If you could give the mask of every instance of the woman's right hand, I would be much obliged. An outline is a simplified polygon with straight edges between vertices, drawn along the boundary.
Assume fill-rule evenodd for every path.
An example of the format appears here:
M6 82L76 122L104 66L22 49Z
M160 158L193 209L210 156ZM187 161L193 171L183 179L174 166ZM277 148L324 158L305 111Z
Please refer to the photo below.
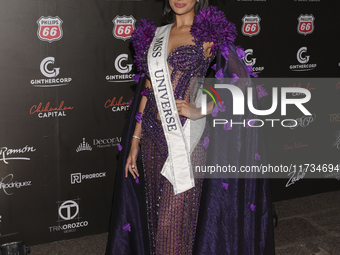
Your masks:
M127 159L125 169L125 176L127 179L128 173L129 171L135 180L137 176L138 178L139 176L139 175L137 167L137 159L139 151L139 140L138 140L134 138L131 140L133 140L131 146L128 158Z

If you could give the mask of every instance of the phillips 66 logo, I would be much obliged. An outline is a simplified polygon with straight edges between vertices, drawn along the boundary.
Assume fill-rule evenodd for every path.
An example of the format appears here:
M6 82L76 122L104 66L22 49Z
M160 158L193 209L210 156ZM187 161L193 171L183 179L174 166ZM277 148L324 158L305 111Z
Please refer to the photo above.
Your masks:
M57 16L56 17L52 17L50 16L46 17L42 16L37 20L38 28L37 35L39 39L43 41L47 41L50 43L61 39L63 35L62 26L63 21Z
M113 32L113 34L115 38L125 40L130 38L133 31L134 31L135 27L135 23L136 21L133 16L119 16L117 15L112 21L114 25Z
M298 33L305 35L310 34L313 32L314 28L314 19L315 19L313 15L303 15L301 14L298 19L299 23L298 24Z
M242 29L242 33L247 36L253 36L259 34L260 30L260 18L257 14L255 15L246 15L242 18L243 24Z

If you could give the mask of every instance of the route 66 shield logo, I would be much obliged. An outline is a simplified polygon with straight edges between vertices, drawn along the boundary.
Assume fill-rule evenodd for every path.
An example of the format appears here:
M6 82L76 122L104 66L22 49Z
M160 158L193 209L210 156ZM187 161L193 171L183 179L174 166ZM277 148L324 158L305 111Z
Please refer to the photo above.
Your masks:
M246 15L242 18L243 24L242 29L242 33L246 36L253 36L259 34L260 30L260 18L257 14L255 15Z
M131 35L135 28L135 24L136 20L135 19L132 15L130 16L119 16L117 15L112 21L114 25L113 31L113 35L115 38L124 40L130 39Z
M310 34L313 32L314 28L314 21L315 19L313 15L306 15L308 14L303 15L301 14L298 19L298 33L305 35Z
M57 16L55 17L48 16L48 17L41 16L37 21L38 27L37 35L39 39L43 41L47 41L50 43L54 41L57 41L61 39L63 35L62 26L63 21Z

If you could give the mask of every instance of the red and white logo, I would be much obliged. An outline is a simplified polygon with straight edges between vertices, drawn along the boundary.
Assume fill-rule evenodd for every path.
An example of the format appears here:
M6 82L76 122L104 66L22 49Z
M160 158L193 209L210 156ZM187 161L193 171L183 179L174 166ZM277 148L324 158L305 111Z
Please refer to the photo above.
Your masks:
M298 19L298 22L299 20L297 31L298 29L298 33L305 35L310 34L314 31L314 21L315 19L313 15L306 15L308 14L303 15L301 14Z
M115 38L124 40L130 39L131 35L135 28L135 24L136 20L135 19L132 15L128 16L119 16L117 15L112 21L114 25L113 31L113 35Z
M256 14L257 15L246 15L242 18L243 24L242 29L242 33L246 36L253 36L259 34L260 30L260 22L261 18Z
M54 41L57 41L61 39L63 35L62 26L63 21L57 16L56 17L52 17L50 16L46 17L42 16L37 20L38 28L37 35L39 39L43 41L47 41L50 43Z

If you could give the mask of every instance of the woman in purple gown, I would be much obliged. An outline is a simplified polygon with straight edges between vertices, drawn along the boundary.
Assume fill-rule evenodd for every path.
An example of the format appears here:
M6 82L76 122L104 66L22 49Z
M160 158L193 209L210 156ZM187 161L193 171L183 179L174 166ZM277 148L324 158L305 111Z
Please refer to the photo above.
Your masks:
M237 165L248 164L256 164L254 154L259 152L265 158L258 133L236 127L228 132L209 128L208 122L201 122L202 129L199 138L191 151L184 134L187 123L202 119L201 109L193 104L193 99L190 93L195 79L204 78L212 61L216 58L216 77L248 77L253 74L249 68L245 67L240 59L244 53L241 48L232 46L236 36L235 26L227 20L222 12L213 7L207 7L208 0L167 0L165 10L165 15L170 24L160 30L149 20L141 20L131 39L136 53L135 63L140 74L136 95L129 111L129 117L125 128L117 174L109 237L105 254L270 254L274 254L269 184L267 180L247 179L213 179L193 178L191 166L198 165L205 165L208 153L209 164L220 163ZM230 117L229 104L214 106L211 101L207 106L207 114L214 112L223 118ZM176 123L181 127L178 134L172 134L173 129L177 129ZM221 91L221 95L227 100L231 96ZM164 64L156 59L159 55L164 59ZM166 79L170 82L166 89ZM244 140L252 145L246 146ZM185 161L188 154L190 160Z

